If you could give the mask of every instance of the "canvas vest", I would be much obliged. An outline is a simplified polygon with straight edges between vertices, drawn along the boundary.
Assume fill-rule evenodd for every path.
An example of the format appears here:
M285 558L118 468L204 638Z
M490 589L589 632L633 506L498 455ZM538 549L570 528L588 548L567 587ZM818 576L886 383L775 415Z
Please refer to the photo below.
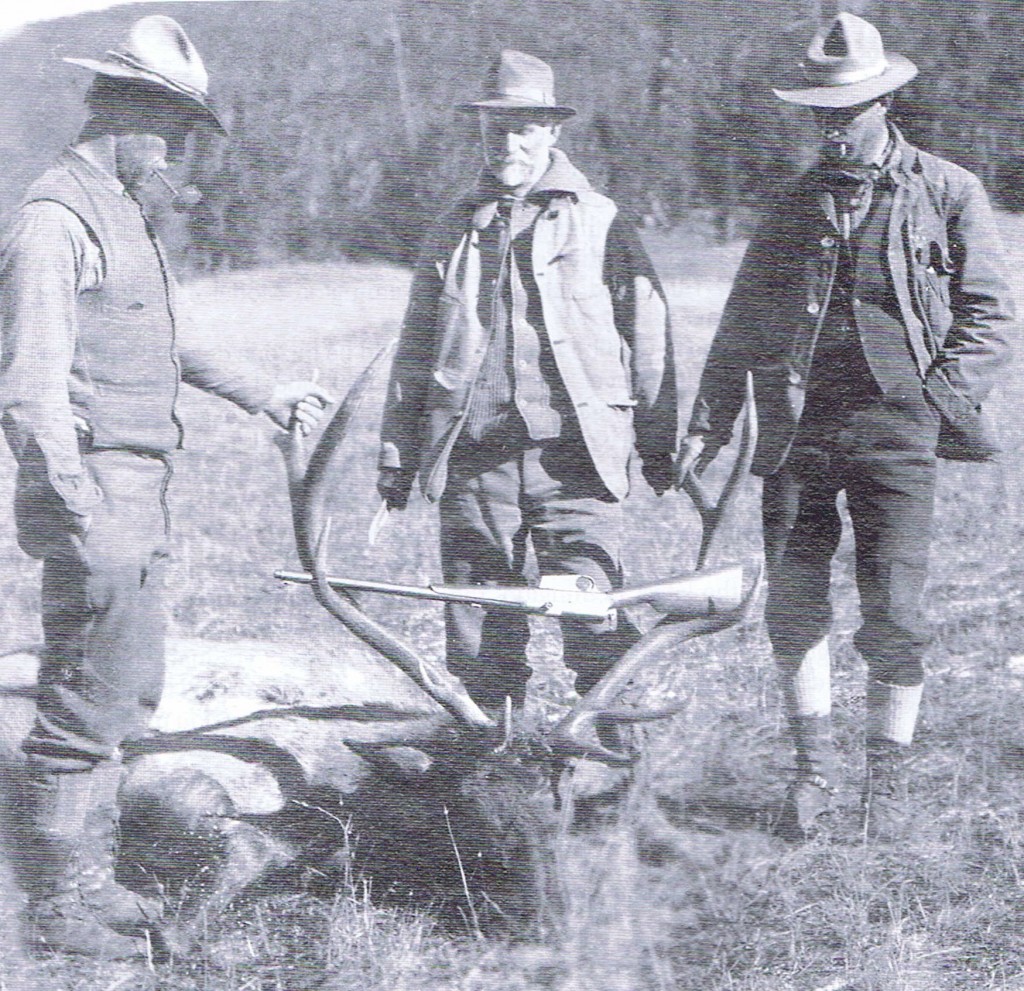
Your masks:
M22 203L53 201L75 213L100 248L105 272L101 285L78 295L76 315L78 334L69 384L71 407L91 428L91 447L165 453L181 446L181 428L174 409L181 374L175 348L175 327L170 278L163 252L138 203L96 174L88 164L68 154L30 187Z

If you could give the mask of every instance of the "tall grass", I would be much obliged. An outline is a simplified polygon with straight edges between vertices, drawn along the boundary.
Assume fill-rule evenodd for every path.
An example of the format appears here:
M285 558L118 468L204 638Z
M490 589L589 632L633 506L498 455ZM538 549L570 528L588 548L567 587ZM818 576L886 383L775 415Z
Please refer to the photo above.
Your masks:
M766 833L768 811L783 787L789 764L768 644L758 623L670 653L641 680L646 701L680 703L682 713L666 724L644 729L645 755L626 798L585 831L565 834L558 851L568 904L562 930L546 944L515 944L440 930L428 912L387 908L356 875L330 901L291 891L245 900L223 919L211 919L197 952L154 973L115 967L41 965L43 986L80 991L136 987L213 991L281 988L613 991L663 988L711 991L973 991L1024 988L1024 746L1019 703L1023 686L1021 471L1015 451L997 467L942 466L927 609L937 628L912 784L917 813L913 835L891 847L863 843L856 829L856 808L862 761L863 664L849 644L857 619L849 532L832 575L838 605L834 696L845 783L832 835L800 847L786 846ZM304 590L278 587L271 570L294 561L283 479L268 427L208 397L191 394L182 401L189 446L179 460L173 498L179 548L167 591L174 631L220 638L259 637L283 643L323 641L325 657L363 649L317 610ZM339 265L229 274L190 285L198 334L277 376L311 375L341 392L399 324L409 277L399 270ZM439 575L434 514L420 502L392 520L377 548L366 547L366 530L375 508L373 464L379 385L352 438L350 461L337 486L333 567L347 574L416 581ZM655 245L672 304L688 401L739 251L665 241ZM695 514L680 495L657 499L638 481L628 509L629 572L637 582L690 568L699 534ZM36 566L19 555L6 517L0 583L4 604L3 648L37 640ZM552 703L571 691L551 626L537 622L532 691ZM376 607L433 657L441 655L442 625L438 608L389 601ZM732 537L729 556L753 560L760 549L755 482L743 496L747 523ZM1006 439L1015 441L1024 389L1014 376L998 395ZM1017 272L1024 266L1024 222L1005 223ZM10 498L11 471L0 474L0 501ZM699 281L686 279L699 254Z

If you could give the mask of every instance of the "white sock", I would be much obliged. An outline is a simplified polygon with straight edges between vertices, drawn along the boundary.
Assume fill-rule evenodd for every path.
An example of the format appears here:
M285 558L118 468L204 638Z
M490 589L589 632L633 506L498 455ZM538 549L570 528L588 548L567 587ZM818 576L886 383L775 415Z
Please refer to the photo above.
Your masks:
M867 739L884 739L906 746L912 742L924 685L910 686L893 685L869 679L867 690L865 733Z
M804 654L795 670L787 670L782 675L782 692L786 715L799 717L814 716L818 717L831 715L831 703L830 657L827 637L820 641Z

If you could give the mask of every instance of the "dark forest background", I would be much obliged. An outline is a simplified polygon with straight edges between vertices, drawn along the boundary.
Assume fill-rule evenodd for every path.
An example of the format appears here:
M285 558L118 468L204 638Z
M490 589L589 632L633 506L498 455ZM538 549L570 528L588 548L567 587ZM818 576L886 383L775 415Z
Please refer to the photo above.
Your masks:
M232 128L231 141L205 137L191 152L192 176L207 198L187 220L179 219L172 239L186 262L196 269L251 266L291 258L315 260L368 256L408 262L425 225L477 171L476 120L453 112L453 104L476 97L492 53L503 47L520 47L549 61L555 67L558 99L580 110L564 131L563 144L580 166L642 224L671 227L697 220L722 239L742 232L759 202L807 164L814 150L808 115L773 98L770 85L800 82L794 68L819 19L835 12L828 0L360 0L292 0L276 2L138 4L33 26L0 44L0 157L0 209L5 210L78 128L88 73L58 61L61 55L96 56L119 40L132 19L159 11L178 18L198 46L212 75L212 99ZM841 5L874 20L890 48L916 60L921 75L899 94L896 117L913 140L978 172L1004 208L1024 208L1024 3L1011 0L862 0Z

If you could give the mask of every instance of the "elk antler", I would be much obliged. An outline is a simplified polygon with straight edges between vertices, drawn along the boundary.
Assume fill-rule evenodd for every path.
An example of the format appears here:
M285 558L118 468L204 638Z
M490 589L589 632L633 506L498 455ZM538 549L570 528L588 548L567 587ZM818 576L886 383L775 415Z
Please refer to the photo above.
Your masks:
M600 718L617 722L633 722L661 718L676 714L678 706L648 711L614 707L613 702L632 678L662 652L682 642L722 631L743 621L748 617L760 590L762 574L759 569L751 586L737 608L722 613L693 617L670 616L663 619L619 659L615 664L554 727L549 741L553 749L567 755L593 758L608 764L630 764L634 759L632 754L609 749L597 738L595 723Z
M276 439L285 460L297 548L302 565L314 575L313 589L319 603L354 634L401 669L432 699L449 712L457 721L470 728L492 730L496 725L471 698L457 678L418 655L412 647L365 614L352 597L334 590L326 581L326 557L330 531L330 521L325 505L336 456L348 431L352 419L362 402L376 369L395 347L393 341L382 348L353 384L310 456L308 466L304 465L304 445L297 429Z
M733 504L741 484L749 472L757 442L758 426L752 378L748 371L746 381L742 431L737 456L729 476L722 489L717 502L712 502L704 485L700 482L692 468L686 473L681 486L687 493L696 506L703 525L702 540L697 557L696 570L701 571L708 560L709 554L716 537L721 531L721 523Z
M632 677L661 652L681 642L721 631L743 621L749 614L760 590L761 573L759 568L753 584L735 609L708 615L668 615L630 648L601 679L554 727L550 742L553 748L567 755L591 757L609 764L629 764L634 759L631 754L609 749L598 739L595 724L599 718L616 722L633 722L673 715L677 709L645 710L614 708L613 702ZM757 422L752 380L748 372L742 431L736 460L716 503L712 501L692 470L685 476L682 486L695 503L703 525L702 541L698 554L696 574L705 568L712 547L734 505L742 483L749 473L757 438Z

